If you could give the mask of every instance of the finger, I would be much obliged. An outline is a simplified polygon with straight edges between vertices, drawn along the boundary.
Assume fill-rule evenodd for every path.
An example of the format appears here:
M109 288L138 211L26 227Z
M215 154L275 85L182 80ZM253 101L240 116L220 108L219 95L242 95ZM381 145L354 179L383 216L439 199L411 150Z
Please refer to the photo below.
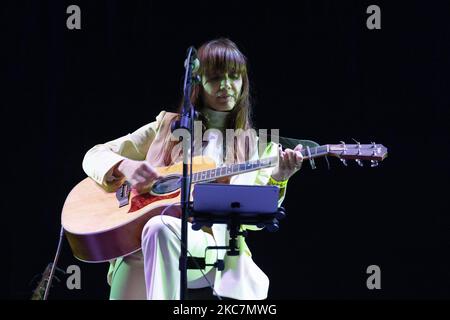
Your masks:
M292 154L293 151L290 149L286 149L285 164L285 168L288 170L292 170L291 160Z
M278 163L279 161L278 165L280 166L281 163L283 158L283 151L281 145L279 145L278 152Z
M286 159L289 160L293 151L292 149L287 148L286 150L285 148Z
M139 184L134 187L138 193L143 193L146 189L146 185L142 184Z
M154 179L146 179L142 177L141 178L137 184L136 182L135 188L140 192L144 191L144 190L148 189L148 188L151 184L153 180Z
M146 177L145 177L138 171L137 171L131 176L131 179L130 183L135 184L144 183L146 181Z
M296 162L295 169L297 171L301 169L302 165L302 161L298 161L300 162Z
M302 164L303 160L303 155L302 157L301 153L297 152L296 151L295 156L296 167L300 168Z
M289 167L291 170L295 170L296 166L296 161L295 156L296 158L296 154L292 149L291 152L289 154Z
M296 171L300 169L302 165L303 159L303 158L300 152L298 152L294 151L293 156L293 169Z
M136 173L141 177L145 179L145 180L149 180L153 178L153 173L149 171L144 168L140 168Z
M304 147L300 144L298 144L294 149L294 151L301 151L303 148Z
M137 180L133 179L129 181L131 185L131 187L135 189L139 192L142 190L142 186L143 186L142 182L141 182Z
M303 155L301 151L303 150L303 146L300 144L298 145L294 148L294 149L296 156L296 158L300 158L303 159Z
M278 163L279 169L280 169L284 170L286 166L286 152L284 151L280 148L279 151L279 165Z
M157 172L153 172L149 173L147 171L145 179L146 177L146 179L144 183L146 187L150 186L153 183L158 179L159 175L158 176Z
M143 163L143 168L146 172L150 173L153 177L159 177L159 176L158 172L154 169L155 168L148 163L146 162Z

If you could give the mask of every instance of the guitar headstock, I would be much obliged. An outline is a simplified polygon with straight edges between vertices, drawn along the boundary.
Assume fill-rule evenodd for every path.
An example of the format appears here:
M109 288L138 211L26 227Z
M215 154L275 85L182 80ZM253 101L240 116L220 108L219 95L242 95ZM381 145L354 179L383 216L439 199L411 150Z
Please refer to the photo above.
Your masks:
M370 144L361 144L358 142L355 144L347 144L341 141L341 144L328 145L328 154L332 156L337 156L346 166L345 160L350 159L354 159L361 167L362 165L361 160L371 160L372 166L373 167L378 165L378 161L383 161L387 156L387 148L381 144L376 144L374 141Z

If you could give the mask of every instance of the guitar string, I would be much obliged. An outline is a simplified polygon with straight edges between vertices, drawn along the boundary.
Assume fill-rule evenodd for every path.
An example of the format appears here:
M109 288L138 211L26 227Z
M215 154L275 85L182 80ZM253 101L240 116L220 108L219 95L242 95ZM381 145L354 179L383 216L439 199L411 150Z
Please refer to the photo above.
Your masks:
M196 171L193 175L191 171L192 181L195 183L200 182L209 181L212 179L220 178L230 176L228 169L231 171L231 175L242 174L262 169L265 169L270 167L277 163L278 161L277 157L266 157L268 158L257 159L259 160L248 161L243 163L223 165L215 168L197 172ZM212 174L219 169L219 174L213 177L207 178L208 173ZM232 171L233 166L238 166L237 171ZM248 168L247 165L257 165L257 167L252 167ZM240 169L241 165L245 165L244 169ZM203 179L203 173L206 176ZM223 170L226 173L222 173Z
M166 223L163 218L166 211L173 206L179 204L181 204L181 202L177 202L168 206L161 212L160 217L163 224L177 237L180 242L180 244L184 245L181 241L181 239L176 231L172 227L172 226ZM202 275L207 282L209 286L212 290L219 300L223 300L220 295L218 295L214 288L214 287L206 275L200 267L198 263L195 259L193 259L194 262L198 269L202 274ZM187 248L187 251L190 257L194 258L190 252ZM216 250L216 262L218 259L218 254ZM214 237L213 238L214 242L217 247L217 243ZM205 263L206 261L206 256L205 258Z

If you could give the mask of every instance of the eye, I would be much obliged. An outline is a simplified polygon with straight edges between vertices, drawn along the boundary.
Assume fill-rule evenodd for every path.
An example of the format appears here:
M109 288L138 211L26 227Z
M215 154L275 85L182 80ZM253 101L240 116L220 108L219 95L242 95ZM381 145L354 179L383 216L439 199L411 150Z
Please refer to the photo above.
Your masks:
M232 73L231 75L230 73L230 78L234 80L235 80L239 79L240 75L236 73Z

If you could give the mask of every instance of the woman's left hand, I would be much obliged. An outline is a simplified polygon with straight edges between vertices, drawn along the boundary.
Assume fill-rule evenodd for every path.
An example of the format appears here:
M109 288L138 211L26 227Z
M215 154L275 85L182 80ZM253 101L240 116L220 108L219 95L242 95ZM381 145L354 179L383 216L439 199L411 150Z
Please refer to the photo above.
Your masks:
M288 179L300 169L303 161L303 157L300 151L302 150L302 145L300 144L293 149L286 149L283 151L280 144L279 151L279 161L272 174L272 179L279 181L283 181Z

